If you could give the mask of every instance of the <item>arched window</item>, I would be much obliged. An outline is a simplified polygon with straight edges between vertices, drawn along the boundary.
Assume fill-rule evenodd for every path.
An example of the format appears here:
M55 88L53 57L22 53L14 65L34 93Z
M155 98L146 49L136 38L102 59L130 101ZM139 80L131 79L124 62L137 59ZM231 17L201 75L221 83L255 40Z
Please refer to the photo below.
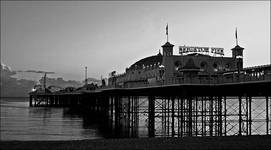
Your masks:
M202 61L200 65L201 67L202 68L206 68L208 66L207 62L203 61L203 63Z
M200 67L202 71L206 71L208 66L207 62L205 61L204 61L200 63Z
M179 70L182 66L182 65L180 61L175 61L174 64L175 70Z
M215 68L219 67L218 66L217 63L214 63L213 66Z

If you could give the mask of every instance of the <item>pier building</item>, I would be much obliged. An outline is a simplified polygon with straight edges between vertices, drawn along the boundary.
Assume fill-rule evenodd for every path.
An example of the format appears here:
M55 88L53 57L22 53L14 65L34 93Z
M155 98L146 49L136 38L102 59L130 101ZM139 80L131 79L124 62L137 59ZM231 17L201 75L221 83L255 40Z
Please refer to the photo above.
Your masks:
M116 87L126 87L147 86L167 84L172 84L198 82L209 82L211 79L216 80L221 77L230 76L232 79L234 72L240 74L243 69L243 50L245 49L238 45L231 49L232 53L232 57L224 57L224 49L222 48L207 47L189 46L179 46L179 55L173 55L173 49L174 45L167 41L162 47L162 55L160 49L158 54L144 58L136 62L126 69L123 74L115 74L115 72L111 72L108 82L109 86Z
M86 86L76 90L66 90L55 92L49 92L43 91L30 93L29 105L33 107L63 107L78 108L84 112L91 120L97 119L105 125L113 137L163 137L208 136L229 136L236 135L240 136L263 135L268 135L270 138L271 128L271 95L270 91L271 87L271 64L243 68L243 49L236 41L236 46L230 50L233 52L231 57L224 57L224 48L189 46L179 46L179 55L173 55L173 51L174 45L167 41L162 47L162 51L155 55L144 58L136 62L126 69L123 74L117 74L114 70L110 75L107 86L103 82L103 86L90 88Z

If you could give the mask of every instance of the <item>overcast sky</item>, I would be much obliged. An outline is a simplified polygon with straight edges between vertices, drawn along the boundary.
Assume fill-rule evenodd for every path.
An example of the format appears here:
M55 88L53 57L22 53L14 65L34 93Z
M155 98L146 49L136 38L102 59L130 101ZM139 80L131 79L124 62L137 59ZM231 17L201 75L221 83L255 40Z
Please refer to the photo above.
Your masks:
M133 2L115 1L112 2L108 1L99 2L95 1L74 1L6 2L1 1L1 62L9 66L14 70L43 70L57 72L56 76L61 76L67 79L83 80L84 76L84 66L88 66L88 77L100 78L100 76L107 77L109 72L115 70L119 73L124 72L125 68L142 58L152 55L156 55L161 47L166 41L165 29L167 22L169 25L169 41L175 45L174 50L174 54L178 54L178 46L185 45L198 46L221 47L225 49L225 55L231 57L231 50L235 45L235 27L238 28L239 45L245 48L244 53L244 65L245 67L270 63L270 1L236 1L220 2L208 1L198 2L176 1L169 2L163 1Z

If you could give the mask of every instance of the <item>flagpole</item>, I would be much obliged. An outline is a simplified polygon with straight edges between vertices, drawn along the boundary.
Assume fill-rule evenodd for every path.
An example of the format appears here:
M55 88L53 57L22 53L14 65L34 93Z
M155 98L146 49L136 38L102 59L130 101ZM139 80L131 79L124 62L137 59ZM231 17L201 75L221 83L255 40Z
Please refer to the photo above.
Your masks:
M237 30L237 26L236 28L235 34L236 40L236 45L238 45L238 41Z
M166 29L167 41L168 43L168 25L167 23Z

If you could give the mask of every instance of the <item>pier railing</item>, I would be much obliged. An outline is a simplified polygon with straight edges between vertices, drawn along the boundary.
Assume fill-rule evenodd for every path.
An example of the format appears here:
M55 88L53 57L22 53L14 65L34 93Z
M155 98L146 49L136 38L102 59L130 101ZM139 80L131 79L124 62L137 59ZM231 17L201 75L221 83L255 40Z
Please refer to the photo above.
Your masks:
M239 74L233 74L235 75L227 76L221 76L203 77L185 78L183 77L179 78L177 77L171 78L164 83L165 84L167 85L172 84L181 84L185 83L198 84L217 84L230 83L247 82L258 81L271 80L271 74L267 74L263 75L254 76L243 74L237 75Z
M261 74L254 75L250 74L236 74L238 73L234 74L226 75L220 76L222 75L199 77L171 77L165 80L156 80L156 82L148 83L150 82L142 82L142 80L139 81L141 82L136 82L136 80L132 81L134 83L130 84L129 82L126 82L127 84L118 85L118 84L108 86L100 88L101 89L114 88L128 88L141 87L160 86L166 85L181 84L221 84L232 83L249 82L266 81L270 81L271 79L271 73Z

